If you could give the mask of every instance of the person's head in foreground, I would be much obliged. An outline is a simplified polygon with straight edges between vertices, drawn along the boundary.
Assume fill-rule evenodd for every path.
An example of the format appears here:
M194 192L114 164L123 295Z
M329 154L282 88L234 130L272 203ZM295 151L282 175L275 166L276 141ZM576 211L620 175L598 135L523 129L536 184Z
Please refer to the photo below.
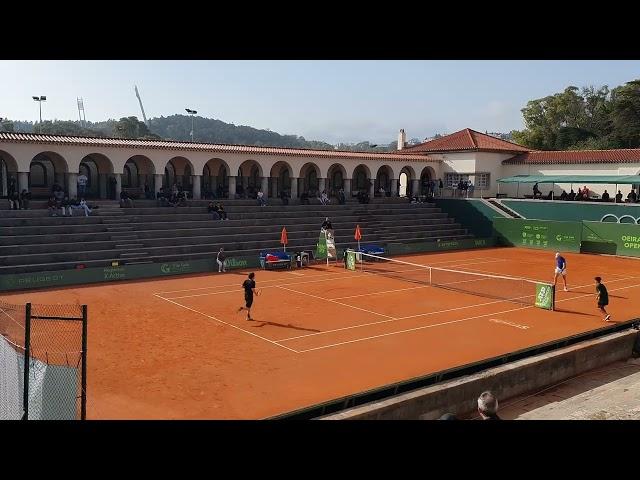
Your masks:
M596 284L600 284L602 279L600 276L596 276L595 278L594 276L594 279L596 283Z
M454 414L450 413L445 413L447 414L443 414L438 420L458 420L458 419Z
M557 253L556 251L555 256L557 259L560 255L560 253L558 252Z
M252 271L250 274L249 272L248 278L252 280L254 279L255 275L254 271L253 273Z
M498 408L498 401L492 392L488 391L484 391L479 397L477 401L478 407L478 411L480 415L483 420L494 420L499 419L497 414Z

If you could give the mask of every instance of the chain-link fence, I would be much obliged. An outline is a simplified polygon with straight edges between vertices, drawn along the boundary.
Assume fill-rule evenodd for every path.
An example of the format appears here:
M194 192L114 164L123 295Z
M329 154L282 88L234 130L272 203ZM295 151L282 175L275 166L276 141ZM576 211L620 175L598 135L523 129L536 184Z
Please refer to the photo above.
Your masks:
M23 416L24 384L25 344L26 306L7 303L0 299L0 420L20 420Z
M0 383L0 418L45 419L86 419L86 356L87 334L87 305L43 305L39 304L11 305L0 302L0 314L5 318L0 320L0 331L3 335L0 366L3 379Z

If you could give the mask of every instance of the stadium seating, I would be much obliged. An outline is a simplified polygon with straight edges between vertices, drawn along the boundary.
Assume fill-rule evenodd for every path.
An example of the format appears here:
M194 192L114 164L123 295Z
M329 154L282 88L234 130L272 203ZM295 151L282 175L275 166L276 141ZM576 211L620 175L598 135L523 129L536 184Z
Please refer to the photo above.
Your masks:
M208 201L190 201L187 207L157 207L154 200L136 200L133 208L120 209L116 201L98 201L99 207L88 218L78 212L72 217L49 217L44 202L33 201L30 210L0 210L0 274L47 271L75 268L79 264L89 267L108 266L114 260L123 264L177 261L191 259L213 258L221 246L230 256L245 255L259 255L259 251L279 248L281 228L286 225L290 250L313 250L317 242L321 224L326 216L331 218L337 248L356 245L353 235L356 224L360 225L364 242L382 244L389 242L419 242L471 238L467 231L432 204L409 204L408 200L396 198L373 201L369 204L348 203L344 205L298 205L282 206L278 200L271 200L269 207L261 208L252 200L227 200L223 202L230 220L212 220L206 209Z

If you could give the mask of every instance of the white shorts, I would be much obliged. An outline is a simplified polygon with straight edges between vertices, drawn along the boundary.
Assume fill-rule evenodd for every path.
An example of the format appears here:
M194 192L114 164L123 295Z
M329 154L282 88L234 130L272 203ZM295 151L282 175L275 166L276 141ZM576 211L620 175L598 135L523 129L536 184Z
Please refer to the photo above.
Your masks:
M565 269L561 269L557 267L555 269L555 274L560 274L564 276L566 276L566 267Z

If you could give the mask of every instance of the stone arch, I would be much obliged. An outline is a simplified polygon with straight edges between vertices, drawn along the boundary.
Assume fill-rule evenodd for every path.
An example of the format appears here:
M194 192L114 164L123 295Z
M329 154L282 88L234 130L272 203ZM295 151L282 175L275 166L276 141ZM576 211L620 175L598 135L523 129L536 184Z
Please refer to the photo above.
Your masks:
M415 171L412 166L406 165L401 169L398 181L398 192L399 196L404 197L408 195L413 193L412 187L413 189L412 181L415 180Z
M222 159L217 157L208 160L203 167L202 182L202 194L205 199L226 197L228 195L230 168L228 164Z
M195 170L191 161L185 157L179 156L175 156L169 160L165 166L165 178L164 183L167 188L172 188L174 183L175 183L184 190L188 191L192 191L192 176Z
M241 163L236 174L238 178L236 181L236 191L243 198L257 197L257 192L262 186L261 181L263 174L262 164L252 159L248 159Z
M113 164L107 156L97 153L93 153L84 156L80 162L79 167L79 174L84 174L87 178L85 197L90 198L107 198L107 180L109 175L114 173L114 169Z
M5 197L8 193L8 188L11 181L15 182L16 187L17 186L18 176L18 164L12 155L5 151L0 150L0 194Z
M421 170L420 179L420 185L419 190L421 195L426 195L429 191L429 181L436 181L435 171L432 167L426 166Z
M327 177L327 191L330 196L337 196L337 194L340 189L345 187L345 183L347 180L347 173L345 168L342 164L336 163L330 166L328 170Z
M374 196L390 196L392 189L392 182L395 181L393 177L393 171L390 166L386 165L381 165L378 169L376 176L374 187ZM380 190L383 189L384 193Z
M284 191L290 194L291 188L291 179L293 176L293 170L290 164L284 161L278 161L271 167L270 171L269 196L274 197L278 197L281 191Z
M123 189L127 189L128 193L134 197L141 197L144 191L145 184L149 186L154 185L154 181L153 176L155 172L155 167L153 163L148 157L141 155L136 155L129 158L125 163L121 178L121 185ZM115 198L115 192L110 192L110 197Z
M66 174L69 171L66 159L56 152L47 151L39 153L33 157L30 163L28 184L29 191L31 191L33 198L49 198L54 184L58 184L65 192L69 192L69 187ZM33 185L31 180L33 174Z
M370 194L372 184L371 179L371 172L368 166L364 164L360 164L354 168L351 178L352 183L351 188L352 195L357 195L358 191L363 191Z
M300 193L304 192L310 195L317 195L320 184L319 180L321 173L320 168L316 164L312 162L308 162L303 165L300 170L300 177L302 180L302 188L300 189Z

